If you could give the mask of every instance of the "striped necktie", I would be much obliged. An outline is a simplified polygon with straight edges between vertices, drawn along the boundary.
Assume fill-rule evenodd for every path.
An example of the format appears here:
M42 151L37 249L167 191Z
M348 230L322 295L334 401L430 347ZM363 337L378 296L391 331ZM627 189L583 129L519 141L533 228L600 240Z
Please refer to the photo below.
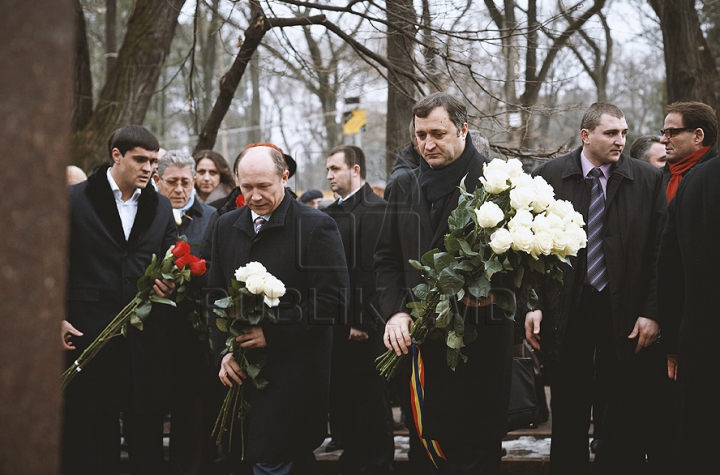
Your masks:
M263 226L267 221L262 217L257 217L254 221L254 230L256 234L258 233Z
M602 234L605 206L605 199L599 177L603 175L600 168L594 168L590 171L588 179L592 181L591 198L590 206L588 212L588 235L587 258L587 279L590 284L600 292L605 288L609 281L607 272L607 268L602 245Z

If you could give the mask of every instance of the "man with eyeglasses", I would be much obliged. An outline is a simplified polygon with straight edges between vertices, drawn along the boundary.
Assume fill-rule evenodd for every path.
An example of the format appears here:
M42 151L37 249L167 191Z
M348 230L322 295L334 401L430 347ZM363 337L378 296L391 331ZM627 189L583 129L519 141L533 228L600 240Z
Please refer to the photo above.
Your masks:
M666 107L667 116L665 118L660 141L665 147L667 162L663 169L663 182L665 186L668 202L673 199L681 181L688 171L696 165L707 161L719 155L716 145L718 131L716 112L712 107L700 102L676 102Z
M218 404L213 396L213 388L220 389L217 384L212 363L212 354L204 327L198 302L203 279L190 283L186 299L179 302L169 321L169 337L171 362L170 383L170 401L171 429L169 457L173 473L194 474L208 472L213 447L210 434ZM195 195L195 160L188 154L179 150L169 150L160 158L154 179L160 193L166 196L171 202L178 235L184 235L191 247L191 254L200 255L202 239L215 208L200 201Z

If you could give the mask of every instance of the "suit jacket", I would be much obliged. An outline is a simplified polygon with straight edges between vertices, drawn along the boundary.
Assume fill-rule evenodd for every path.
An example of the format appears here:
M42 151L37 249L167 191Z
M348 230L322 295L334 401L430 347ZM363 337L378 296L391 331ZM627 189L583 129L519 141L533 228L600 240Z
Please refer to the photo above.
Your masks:
M466 332L477 331L477 339L462 349L468 359L467 363L460 363L454 372L447 365L445 339L428 339L422 346L425 369L425 388L423 437L437 440L499 440L506 432L506 419L509 401L513 327L497 307L467 308L458 302L460 313L465 317ZM375 256L375 268L380 296L380 310L385 319L399 312L407 312L406 304L415 299L411 289L424 281L421 273L409 264L409 259L419 260L424 253L436 247L442 248L444 236L448 231L447 219L457 204L461 192L457 189L446 202L438 229L433 229L430 218L430 207L419 184L420 168L410 173L399 176L388 198L388 203ZM468 139L466 147L472 147L472 157L466 169L465 183L468 191L473 191L479 184L482 168L487 159L475 150Z
M621 155L618 162L612 166L606 189L606 204L602 234L603 248L608 271L611 308L617 356L622 359L632 356L638 341L627 339L639 316L657 320L656 289L656 258L666 211L666 197L662 182L662 172L647 163ZM548 282L539 293L543 319L541 330L543 348L553 359L559 359L568 318L583 318L577 313L587 266L587 253L583 248L576 258L571 258L572 267L565 266L564 283ZM532 174L542 176L555 189L555 198L570 201L578 212L582 213L587 223L591 182L583 177L580 159L581 147L568 154L546 162L535 169Z
M67 320L85 335L73 338L77 349L66 354L69 366L137 293L136 283L144 273L154 254L161 258L176 239L176 228L169 200L155 191L152 186L145 187L140 196L137 213L129 239L126 241L114 197L106 176L107 166L103 166L85 182L71 186L71 228L69 258L69 276L67 294ZM115 337L67 388L66 396L76 402L95 408L147 411L161 410L165 405L167 386L168 345L167 338L167 306L156 304L142 331L130 326L127 337Z
M278 324L261 323L268 348L251 351L266 351L267 362L260 375L268 381L266 389L258 390L251 384L245 385L245 396L251 407L246 423L246 460L253 462L273 462L288 461L319 446L326 437L332 332L331 325L336 317L345 312L348 278L342 242L334 221L326 214L297 202L286 192L283 200L259 233L254 233L251 212L247 206L224 214L217 221L212 240L212 262L209 274L209 287L223 291L229 287L236 269L253 261L261 262L269 272L285 283L288 292L281 299ZM223 350L227 336L211 323L215 351Z
M383 326L378 326L378 322L382 322L382 317L377 311L376 279L373 270L373 256L386 206L386 201L375 194L367 182L353 195L341 203L334 202L323 210L336 221L343 242L349 274L351 292L348 313L337 320L333 330L333 369L340 371L351 371L376 372L374 359L384 352L382 341ZM353 341L348 339L351 327L367 332L369 337L366 341Z

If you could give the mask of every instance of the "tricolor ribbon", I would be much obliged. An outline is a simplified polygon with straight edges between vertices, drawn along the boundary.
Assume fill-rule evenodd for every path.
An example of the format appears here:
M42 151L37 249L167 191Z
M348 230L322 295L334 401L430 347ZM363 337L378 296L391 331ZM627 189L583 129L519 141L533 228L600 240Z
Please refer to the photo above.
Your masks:
M423 416L424 394L424 365L419 346L414 343L412 345L412 372L410 384L411 388L411 401L413 417L419 438L426 449L429 457L437 469L439 459L447 460L437 441L423 438Z

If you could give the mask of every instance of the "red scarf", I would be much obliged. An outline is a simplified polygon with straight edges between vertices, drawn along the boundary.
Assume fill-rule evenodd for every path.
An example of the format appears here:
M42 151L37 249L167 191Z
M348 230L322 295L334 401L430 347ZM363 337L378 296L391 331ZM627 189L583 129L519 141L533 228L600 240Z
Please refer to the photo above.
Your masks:
M236 209L239 208L240 208L246 204L245 201L244 196L241 192L236 198Z
M668 201L669 203L674 197L682 179L682 175L696 165L699 160L711 147L707 146L685 157L677 162L668 164L671 174L671 178L667 186L666 192Z

